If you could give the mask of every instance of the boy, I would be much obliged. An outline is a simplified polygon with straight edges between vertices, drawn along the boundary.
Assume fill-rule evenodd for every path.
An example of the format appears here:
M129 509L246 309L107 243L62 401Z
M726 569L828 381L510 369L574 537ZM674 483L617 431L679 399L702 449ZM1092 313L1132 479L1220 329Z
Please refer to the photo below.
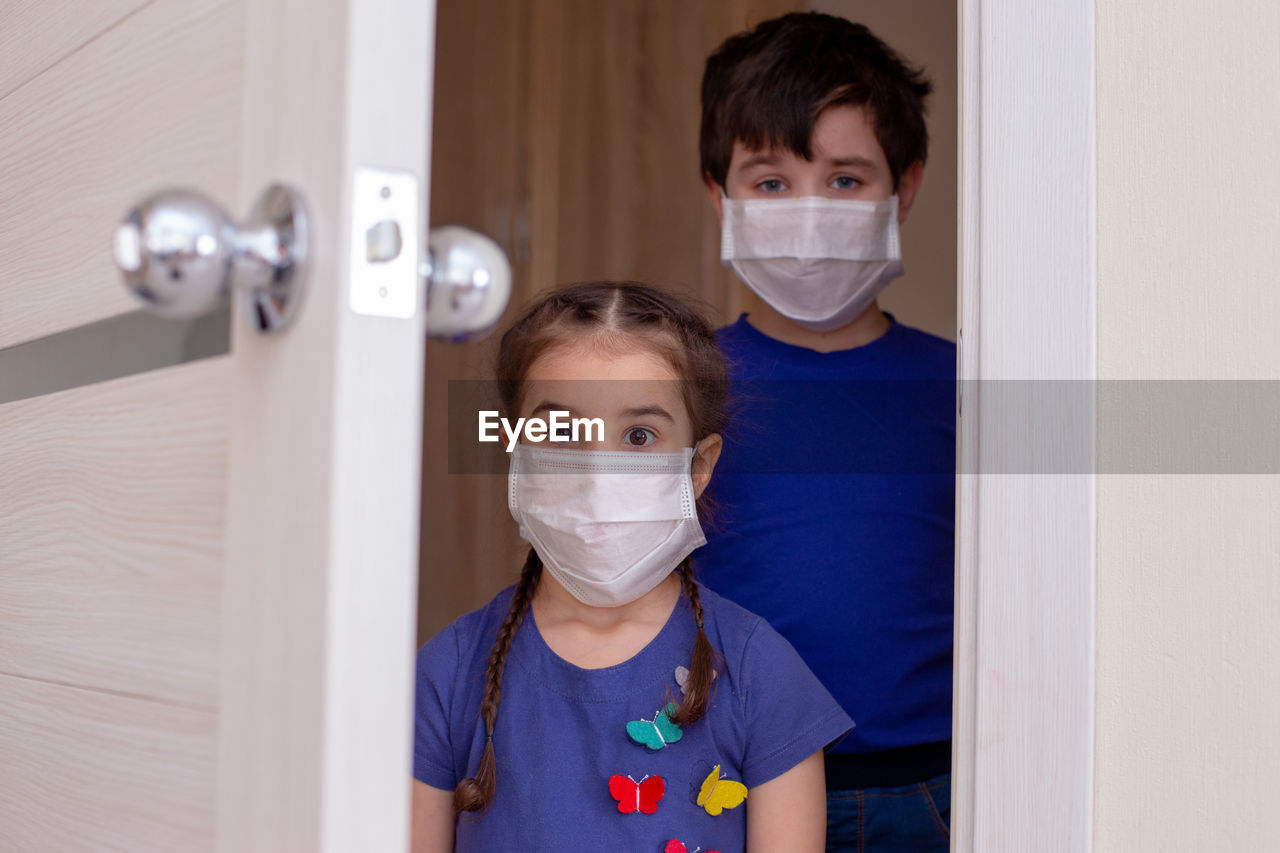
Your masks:
M701 165L710 199L722 221L722 258L758 296L761 303L718 334L731 369L737 403L721 463L725 475L711 489L717 510L710 541L695 557L700 577L710 587L768 619L796 648L857 724L852 733L827 756L828 850L947 850L949 833L954 521L954 344L900 324L877 307L876 296L902 270L897 228L906 219L921 184L927 144L923 102L932 84L864 27L819 13L794 13L728 39L707 61L702 88Z

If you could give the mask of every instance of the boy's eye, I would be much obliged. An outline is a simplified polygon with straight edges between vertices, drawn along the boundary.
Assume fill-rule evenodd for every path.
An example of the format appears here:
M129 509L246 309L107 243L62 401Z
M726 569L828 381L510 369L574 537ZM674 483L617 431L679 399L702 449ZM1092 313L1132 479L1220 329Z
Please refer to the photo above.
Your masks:
M860 185L860 180L851 176L841 176L834 179L830 185L834 188L844 190L853 189Z
M773 193L782 192L786 187L784 183L779 179L767 179L760 182L756 185L758 189L768 193Z
M626 432L623 442L629 446L638 447L646 446L656 441L656 436L652 431L647 428L641 427L633 427Z

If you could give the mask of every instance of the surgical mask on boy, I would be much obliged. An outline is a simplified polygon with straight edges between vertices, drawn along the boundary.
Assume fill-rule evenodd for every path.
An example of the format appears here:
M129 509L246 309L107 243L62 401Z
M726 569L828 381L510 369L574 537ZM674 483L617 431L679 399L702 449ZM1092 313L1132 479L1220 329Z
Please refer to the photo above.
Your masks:
M550 574L578 600L593 606L619 606L635 601L656 587L687 556L706 541L696 514L691 471L694 448L685 448L679 453L656 453L576 450L519 444L511 454L508 488L509 509L520 527L520 536L534 547Z
M722 199L722 263L731 267L746 284L779 313L814 331L828 331L846 325L864 311L890 282L903 273L898 225L898 196L879 201L806 197L782 199Z

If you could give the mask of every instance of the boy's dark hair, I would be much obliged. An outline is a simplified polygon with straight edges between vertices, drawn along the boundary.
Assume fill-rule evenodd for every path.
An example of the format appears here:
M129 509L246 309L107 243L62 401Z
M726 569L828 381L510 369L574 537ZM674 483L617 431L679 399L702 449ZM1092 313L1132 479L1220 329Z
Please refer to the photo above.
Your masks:
M871 113L878 142L886 155L896 192L901 175L913 162L926 160L928 139L924 116L924 99L934 89L922 68L913 68L863 25L822 13L791 13L761 23L752 30L730 37L707 59L702 84L702 111L700 150L702 173L724 186L736 140L755 151L769 146L782 146L809 160L813 126L824 108L843 104L865 106Z

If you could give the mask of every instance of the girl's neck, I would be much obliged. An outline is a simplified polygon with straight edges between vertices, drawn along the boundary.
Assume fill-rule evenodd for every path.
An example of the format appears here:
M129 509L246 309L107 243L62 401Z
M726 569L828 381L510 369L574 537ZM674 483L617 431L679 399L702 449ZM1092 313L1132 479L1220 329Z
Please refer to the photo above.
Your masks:
M673 572L648 593L631 603L617 607L600 607L583 604L572 595L545 570L531 605L538 631L551 650L566 661L584 669L599 669L623 663L633 657L652 641L667 623L680 597L682 584L679 575Z

